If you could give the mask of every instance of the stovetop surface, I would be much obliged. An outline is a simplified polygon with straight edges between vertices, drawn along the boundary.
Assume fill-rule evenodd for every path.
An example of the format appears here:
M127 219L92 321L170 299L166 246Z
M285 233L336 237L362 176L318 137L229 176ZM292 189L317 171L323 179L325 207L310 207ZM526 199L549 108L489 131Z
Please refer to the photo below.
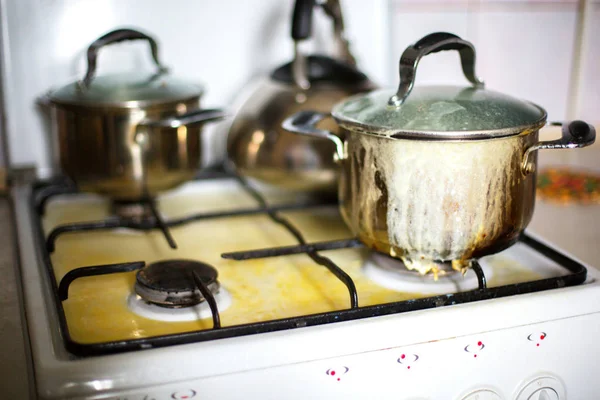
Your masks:
M267 215L261 214L211 219L194 222L170 229L179 247L175 250L170 248L158 230L143 232L127 229L63 234L57 241L55 250L50 257L57 285L67 272L85 266L141 261L148 263L173 258L198 260L207 263L218 269L220 285L229 298L219 312L223 327L343 310L350 307L348 289L330 272L304 254L240 261L223 259L222 253L298 244L297 240L283 227ZM183 321L131 310L135 271L77 279L69 288L69 298L62 303L71 340L83 344L91 344L145 338L210 329L214 326L209 312L198 313L201 318ZM430 296L436 285L449 284L448 280L433 281L433 277L412 279L412 285L403 284L407 276L394 277L394 271L382 266L367 248L351 248L320 252L344 270L354 280L360 307L403 301ZM255 200L234 178L191 182L160 197L157 202L158 209L166 220L202 212L224 211L258 206ZM521 243L502 253L482 260L490 288L567 274L566 270L545 257L537 256ZM55 196L48 202L43 219L45 236L58 225L111 218L110 202L103 197L87 194ZM300 231L308 242L313 242L352 238L334 205L307 209L278 212ZM271 206L302 200L296 194L260 187L259 191ZM450 293L457 291L462 281L475 279L471 271L467 277L453 277ZM163 310L163 314L175 314L180 311ZM372 274L373 269L384 274Z
M488 289L477 289L477 277L467 276L454 281L457 287L469 283L460 292L439 295L429 293L435 285L418 279L395 279L397 270L370 261L379 258L363 248L321 251L348 272L357 287L358 307L350 307L349 290L336 279L325 285L319 279L331 279L325 267L310 264L307 254L256 259L255 261L228 261L220 258L220 251L250 250L246 245L277 246L291 243L297 249L297 240L264 210L235 218L262 221L261 229L250 229L249 238L241 238L236 235L247 223L233 224L227 232L211 227L219 218L207 219L171 227L180 250L172 250L157 229L113 229L59 234L54 252L45 249L48 234L57 224L100 220L111 214L109 201L98 196L75 194L52 196L41 219L36 212L40 204L31 200L31 192L51 192L55 189L39 185L17 187L14 190L25 303L37 391L42 398L170 398L185 386L210 397L227 397L232 388L273 388L272 382L281 382L280 392L270 392L273 399L298 394L297 399L323 394L332 367L348 365L357 385L327 397L357 398L369 397L359 390L373 386L396 396L400 354L420 354L421 374L411 370L412 395L431 389L438 394L433 398L454 398L466 388L447 383L485 382L498 388L516 388L520 380L552 366L552 372L573 387L581 382L570 364L557 360L564 355L565 343L578 344L570 347L570 358L589 361L596 342L587 333L597 325L599 277L559 249L525 234L516 245L497 255L481 259L479 262L488 279ZM132 256L141 256L141 261L149 263L184 251L191 257L211 261L219 270L224 288L233 285L232 276L248 276L242 267L255 264L274 266L262 274L286 297L271 301L271 310L279 311L298 296L290 283L287 289L277 288L276 277L281 268L291 270L290 275L311 288L313 295L331 302L323 307L334 311L232 326L227 313L233 313L236 291L248 290L241 281L236 290L227 290L233 300L228 308L222 308L222 329L213 329L209 312L202 320L199 330L162 336L141 337L122 341L76 343L74 325L92 323L99 316L110 318L103 308L97 314L86 312L96 306L91 302L79 309L85 316L68 315L68 304L96 294L94 280L130 276L116 281L125 291L118 294L123 310L132 288L133 273L77 279L70 286L68 299L61 301L55 287L67 271L90 265L88 262L135 261ZM242 203L247 209L261 206L236 180L194 181L160 198L159 209L167 221L194 213L237 209ZM334 204L278 213L304 229L307 242L349 237ZM214 252L202 245L218 235L232 245ZM269 203L289 204L290 194L266 194ZM128 335L135 323L148 323L127 311L120 323L129 323ZM544 331L549 339L539 348L527 338ZM394 297L391 302L369 306L364 303L384 294ZM194 226L202 227L200 238L181 234ZM432 375L446 378L443 385L429 386ZM485 342L485 354L475 359L470 347L482 349ZM396 301L409 292L422 297L403 301ZM312 388L312 396L302 396L303 389ZM253 397L270 398L265 392L256 392ZM494 375L491 383L489 370L507 372ZM168 326L182 323L165 321L157 325ZM247 292L262 295L263 281L258 290ZM308 219L295 216L310 211ZM115 288L102 287L104 295ZM114 330L119 323L106 322ZM526 279L538 280L508 285ZM312 273L323 275L313 281ZM513 361L525 356L526 362Z

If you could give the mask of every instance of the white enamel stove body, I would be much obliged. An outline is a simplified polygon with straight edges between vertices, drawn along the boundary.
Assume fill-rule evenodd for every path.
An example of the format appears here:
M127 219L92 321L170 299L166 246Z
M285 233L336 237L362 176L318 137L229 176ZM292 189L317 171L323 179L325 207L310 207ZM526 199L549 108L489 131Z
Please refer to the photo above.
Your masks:
M52 303L44 300L49 294L49 286L34 246L25 188L15 190L25 303L35 374L37 392L40 398L107 399L227 399L250 398L279 399L331 398L426 399L594 399L600 391L600 381L594 377L600 345L595 334L600 331L600 285L596 271L588 267L588 282L584 285L459 305L262 334L95 357L75 358L66 352L58 333L56 311Z

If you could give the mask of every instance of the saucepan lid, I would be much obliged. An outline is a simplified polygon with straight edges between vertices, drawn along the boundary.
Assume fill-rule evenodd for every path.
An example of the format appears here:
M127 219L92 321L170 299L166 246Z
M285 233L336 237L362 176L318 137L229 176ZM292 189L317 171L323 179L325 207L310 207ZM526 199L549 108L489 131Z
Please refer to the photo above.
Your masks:
M413 138L435 140L461 139L460 140L493 138L515 135L531 129L537 129L544 125L547 113L544 109L530 102L512 97L508 95L485 89L484 84L475 74L475 50L472 44L450 33L438 32L426 36L406 49L400 58L400 82L398 90L378 90L365 95L354 96L334 107L332 114L339 124L351 130L358 130L363 133L386 136L393 138ZM460 55L464 75L473 85L464 87L446 86L428 86L414 87L417 66L422 56L444 50L457 50Z
M167 68L160 63L158 55L158 46L153 38L141 32L131 29L117 29L106 34L99 38L90 45L87 51L88 68L85 77L81 80L67 85L49 94L49 99L52 103L60 105L95 107L143 107L179 101L201 96L203 92L203 86L172 77L168 72ZM96 76L96 65L98 52L103 46L127 40L145 40L149 43L153 59L157 67L156 71L114 74L101 76Z

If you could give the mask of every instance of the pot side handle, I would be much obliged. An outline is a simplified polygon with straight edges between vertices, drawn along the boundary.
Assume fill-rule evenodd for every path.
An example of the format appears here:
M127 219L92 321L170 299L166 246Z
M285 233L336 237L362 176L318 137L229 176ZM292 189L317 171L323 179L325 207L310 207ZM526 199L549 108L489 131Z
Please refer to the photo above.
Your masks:
M337 162L345 159L344 145L341 139L336 135L329 131L317 128L316 129L316 124L322 120L330 116L330 114L306 110L305 111L301 111L285 119L282 123L282 128L292 133L331 140L335 145L336 151L334 154L334 160Z
M101 48L111 44L129 40L147 40L150 46L152 57L160 73L164 73L168 71L168 68L161 64L158 55L158 46L155 40L151 37L143 33L133 29L121 28L123 29L117 29L107 33L94 41L88 48L87 55L88 68L85 76L79 83L79 87L83 89L88 88L95 76L97 64L97 59L98 53Z
M457 50L460 55L463 72L466 78L476 87L484 87L484 82L476 76L475 71L476 52L472 43L462 39L458 36L451 33L443 32L437 32L428 35L406 48L402 54L399 63L399 71L400 81L397 93L389 99L388 104L394 107L400 107L406 100L413 88L416 77L416 71L421 58L429 54L447 50Z
M186 125L192 125L220 120L227 117L228 115L224 110L218 109L199 109L187 113L158 120L149 119L145 119L139 122L137 126L142 126L160 128L177 128Z
M152 128L177 128L181 126L185 126L198 124L220 120L228 116L222 109L199 109L183 114L158 120L148 119L144 119L139 122L136 127L136 132L133 140L141 147L142 151L147 151L149 142L149 135L148 130L139 128L149 127Z
M530 155L537 150L550 149L554 149L577 148L589 146L595 142L596 135L595 128L591 125L583 121L576 120L571 122L567 125L563 125L562 130L562 137L556 140L540 142L527 149L523 157L522 172L526 175L534 171L534 165L530 161Z

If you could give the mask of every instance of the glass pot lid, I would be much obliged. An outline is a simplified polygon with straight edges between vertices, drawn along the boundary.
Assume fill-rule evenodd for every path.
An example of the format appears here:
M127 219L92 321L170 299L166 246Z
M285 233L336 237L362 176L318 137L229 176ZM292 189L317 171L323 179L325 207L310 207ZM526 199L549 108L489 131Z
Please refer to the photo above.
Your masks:
M167 68L160 63L158 56L158 48L154 39L140 32L130 29L119 29L110 32L99 38L90 45L87 51L88 68L85 76L82 80L67 85L53 92L49 96L51 102L61 105L68 105L96 107L138 107L173 102L201 96L203 92L202 86L171 77L167 72ZM159 70L152 73L129 73L115 74L96 77L96 64L98 52L104 46L126 40L145 40L149 42L153 59Z
M493 91L484 89L484 84L475 74L475 50L472 44L450 33L439 32L428 35L406 49L400 60L400 84L398 90L378 90L365 95L357 95L335 106L331 113L340 125L352 130L359 130L364 133L387 136L393 138L452 139L477 139L510 136L518 134L528 129L537 129L545 123L546 111L535 104ZM444 50L459 50L464 75L473 85L462 87L446 86L426 86L413 88L418 64L422 56Z

